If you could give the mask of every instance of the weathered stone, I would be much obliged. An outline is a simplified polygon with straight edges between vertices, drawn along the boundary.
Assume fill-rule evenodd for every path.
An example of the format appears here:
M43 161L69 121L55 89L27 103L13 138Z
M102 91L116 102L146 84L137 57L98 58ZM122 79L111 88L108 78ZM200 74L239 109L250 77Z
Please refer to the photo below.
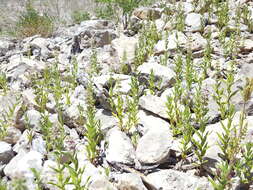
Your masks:
M161 9L154 8L140 7L142 8L138 8L134 10L133 15L141 19L146 20L150 20L148 19L154 20L159 19L161 16Z
M128 37L124 35L121 35L120 37L113 40L112 43L112 47L117 50L116 51L119 57L120 62L122 63L122 61L131 62L132 62L135 57L135 48L137 44L138 40L136 37ZM125 59L127 60L124 60Z
M187 43L187 38L182 32L174 31L171 33L170 33L167 40L163 39L164 40L159 40L157 44L155 45L154 49L154 53L156 54L160 54L165 52L166 51L170 51L168 52L172 53L176 50L178 46L180 47L184 47ZM168 44L167 45L167 50L166 47L166 40Z
M24 114L22 118L21 117L21 122L22 122L29 127L36 131L40 131L41 114L41 113L36 110L29 110L25 113Z
M14 156L14 151L13 153L11 145L3 141L0 141L0 165L5 164L7 164Z
M100 120L101 124L101 130L102 130L104 134L108 132L108 130L109 130L114 127L117 126L117 119L112 115L110 111L107 111L103 109L99 109L96 113L96 119Z
M192 52L194 52L199 51L204 49L207 44L207 40L206 39L202 37L200 33L191 33L193 34L189 34L191 35L187 37L192 40L191 41L189 44L190 47L188 48L191 48ZM197 58L196 56L195 58Z
M23 57L18 55L19 56L14 56L10 58L10 63L4 67L2 69L6 72L6 76L10 78L12 80L10 81L20 80L24 83L26 83L30 82L26 75L29 74L29 75L33 73L42 71L46 67L46 63L44 62L32 60L28 58Z
M46 142L43 140L42 135L31 130L25 130L22 135L21 137L18 141L13 148L14 151L18 153L21 151L25 152L26 151L32 150L40 153L43 155L45 155L47 153L46 148ZM31 137L32 135L32 139L30 139Z
M93 80L96 86L99 90L101 93L103 90L103 88L107 88L105 89L109 90L109 85L113 85L111 86L114 87L114 91L115 93L128 94L130 91L131 87L130 85L131 81L131 77L128 75L118 74L110 75L106 74L108 75L102 75L94 78ZM110 84L110 80L111 82L113 84ZM114 84L118 83L117 84L117 85Z
M14 43L11 42L11 41L3 39L0 39L0 56L2 56L6 55L7 52L15 47Z
M123 173L125 174L114 175L114 177L116 181L116 185L118 190L147 190L147 189L142 182L141 178L137 175L132 173Z
M185 19L185 23L188 27L189 25L189 30L192 32L200 31L202 27L202 16L200 14L194 13L191 13L187 14L187 15Z
M117 188L112 185L109 181L109 180L104 177L101 176L100 178L93 181L92 182L89 186L89 190L106 190L104 189L108 190L106 189L110 190L108 189L113 190L117 190Z
M135 155L135 151L130 139L129 138L126 134L122 132L115 128L111 129L107 134L108 147L106 151L106 160L111 163L116 162L127 164L131 164L130 165L134 163Z
M4 170L5 175L11 178L12 179L21 179L25 178L26 179L30 179L34 177L34 175L30 168L33 168L37 170L37 171L41 171L42 167L42 160L43 156L39 153L35 151L31 151L27 153L28 152L21 151L7 164Z
M243 41L240 46L240 52L243 53L250 53L253 49L253 40L249 39L247 39Z
M168 117L166 105L166 101L163 100L159 97L151 95L145 95L140 98L139 104L141 108L147 111L152 112L152 113L161 117L167 119Z
M173 140L172 135L168 127L163 129L159 127L159 130L151 130L146 133L143 137L141 137L138 143L136 151L136 156L139 161L144 164L157 164L165 162L169 157L170 155L170 147L172 146Z
M212 188L207 179L203 177L201 178L182 172L169 169L170 170L164 170L149 174L147 178L151 184L155 186L156 189L171 190L176 190L174 189L181 190L194 190L199 189L212 190Z
M137 68L137 70L140 74L150 77L152 70L155 78L155 82L157 83L157 87L159 84L161 89L168 87L171 87L175 82L175 75L176 75L174 71L167 67L159 64L158 63L149 61L141 65Z
M143 134L144 134L151 130L160 130L162 128L168 128L170 124L164 120L149 113L145 111L141 110L138 113L139 120L139 124L141 124L143 128L142 128L140 132Z
M22 134L20 130L14 127L11 126L7 128L6 134L4 138L3 137L3 141L4 141L11 144L16 144L20 138Z

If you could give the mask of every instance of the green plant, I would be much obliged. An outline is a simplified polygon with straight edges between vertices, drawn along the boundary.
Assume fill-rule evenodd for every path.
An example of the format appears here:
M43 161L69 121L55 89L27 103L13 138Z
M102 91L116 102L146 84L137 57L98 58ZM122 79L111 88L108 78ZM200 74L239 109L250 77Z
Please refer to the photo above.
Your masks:
M90 20L90 14L88 12L79 10L74 11L71 15L71 17L74 23L80 24L81 22L86 20Z
M26 185L26 179L14 179L13 181L12 179L11 187L12 185L12 190L28 190L28 187Z
M57 189L61 190L65 190L66 188L66 184L67 186L70 182L70 176L66 176L65 172L66 170L66 166L65 164L61 164L61 160L62 152L60 151L55 151L54 153L56 158L56 162L57 164L56 168L52 167L51 166L52 170L56 173L57 182L51 181L48 183L54 186L58 188Z
M248 142L250 143L246 143L246 144L242 149L241 151L242 155L242 159L238 160L235 166L235 168L236 172L240 179L240 183L243 184L250 185L252 182L253 178L252 174L253 162L253 147L252 143Z
M44 37L47 37L51 35L54 29L54 23L52 18L46 14L45 14L42 16L36 11L32 4L32 1L28 1L25 8L26 8L24 13L21 14L17 23L16 24L17 30L17 34L22 37L27 37L39 34Z
M193 144L195 147L194 152L197 157L198 160L197 165L200 170L201 171L205 162L204 157L208 148L209 148L207 138L209 134L206 130L205 131L208 120L208 117L206 116L208 111L206 103L206 99L202 94L201 88L202 86L202 80L201 78L198 82L198 87L197 85L196 91L194 97L194 103L193 110L195 114L195 121L198 125L198 129L196 129L194 128L195 133L197 138L193 138L192 140Z
M208 178L212 185L214 189L215 190L227 190L231 189L232 181L231 183L232 173L232 168L227 161L222 161L219 165L216 171L215 177L214 178L216 179Z
M101 68L99 67L97 55L97 51L94 49L93 48L92 53L90 59L90 70L89 74L98 75L99 75Z
M253 31L253 20L251 16L252 12L251 14L251 11L247 5L244 5L242 8L241 14L242 12L242 17L244 24L246 24L248 27L249 32L252 33Z
M11 104L7 109L2 112L4 113L1 113L0 118L0 139L4 139L6 137L7 133L7 131L8 127L14 124L14 115L15 111L17 111L16 109L20 102L20 97L16 97L16 102Z
M221 29L225 26L226 26L229 20L229 5L227 1L223 1L225 2L220 2L218 6L216 7L218 7L217 12L218 23L217 24L220 29Z
M103 19L108 19L108 20L113 18L115 15L115 11L113 7L109 2L108 4L107 4L104 6L98 6L95 11L97 17Z
M130 94L131 98L127 98L127 115L128 119L126 125L126 131L129 131L132 127L136 127L138 123L139 120L138 115L138 111L139 105L138 107L139 101L139 82L137 78L135 77L131 77L131 85L130 83L131 89Z
M122 15L117 15L115 16L122 17L120 16L126 17L127 22L129 19L129 17L134 9L135 8L139 6L142 1L143 0L96 0L96 2L98 2L106 4L107 9L111 10L114 14L116 13L115 10L120 9L122 10ZM109 6L113 7L113 10L112 10L108 8ZM123 27L127 27L128 21L125 26Z
M92 163L96 165L96 162L99 155L99 151L98 146L100 143L102 139L102 135L100 127L100 120L96 120L95 115L96 110L95 109L95 101L93 96L94 94L93 84L90 81L87 87L87 98L86 96L87 106L86 113L87 117L85 125L86 132L84 134L87 140L86 150L88 155L88 158L91 162Z
M70 157L70 162L71 160L72 164L65 164L65 166L68 170L70 175L70 179L68 184L72 185L74 186L73 190L88 190L88 186L89 180L90 179L89 177L83 185L82 183L82 179L85 169L84 167L81 168L78 161L77 156L76 154L73 155L69 153L67 156Z
M4 94L6 94L9 88L8 85L7 77L5 73L1 72L0 73L0 89L3 89Z
M175 76L176 83L174 84L173 93L171 96L168 96L166 104L167 110L168 118L170 122L170 126L172 130L173 135L176 136L182 134L181 122L182 122L181 118L182 114L182 100L184 89L182 85L183 68L183 64L182 57L179 55L174 59L176 78Z
M50 120L48 114L43 114L42 112L41 117L40 124L41 128L41 132L43 135L43 137L46 143L46 148L48 152L52 150L54 146L54 140L55 138L53 134L52 135L53 124Z
M160 64L166 66L167 66L169 57L168 42L169 44L168 37L168 32L166 29L165 38L165 51L164 55L161 55L160 58Z
M40 172L35 169L36 168L31 168L31 170L34 176L35 180L34 180L36 185L36 189L34 190L43 190L43 185L41 176Z
M148 24L144 25L141 31L140 32L138 44L136 48L135 49L135 54L134 63L135 69L146 61L147 57L152 55L154 47L157 42L157 41L161 39L161 36L157 30L156 26L154 23L150 22Z
M109 99L112 110L112 113L114 117L118 120L118 124L121 131L124 131L124 125L123 121L124 117L124 101L121 95L119 94L115 94L114 95L113 90L111 87L109 91L110 101Z
M148 82L149 84L149 90L152 95L155 95L155 91L156 87L155 80L156 79L154 73L153 69L151 69Z
M176 16L175 29L179 31L184 31L185 25L185 18L184 11L180 2L179 5L177 9L178 9L177 12Z
M211 31L208 31L208 33L206 37L207 38L207 42L206 46L204 50L204 56L203 60L204 58L203 65L203 74L204 76L202 77L206 78L208 76L207 72L208 74L208 68L211 68L211 63L212 59L211 54L213 50L211 44Z
M8 187L5 181L1 178L0 179L0 190L8 190Z

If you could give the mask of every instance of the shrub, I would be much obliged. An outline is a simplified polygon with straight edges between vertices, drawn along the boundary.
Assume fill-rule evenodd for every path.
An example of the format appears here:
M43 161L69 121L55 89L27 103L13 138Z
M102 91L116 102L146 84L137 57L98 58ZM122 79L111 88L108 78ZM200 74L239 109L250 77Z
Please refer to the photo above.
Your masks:
M84 11L74 11L71 16L74 23L80 24L82 21L89 20L90 18L90 14L88 12Z
M34 8L31 2L29 1L26 5L26 9L24 13L20 15L18 22L16 23L17 31L17 35L23 37L27 37L39 34L43 37L47 37L51 35L53 31L54 27L53 18L46 14L44 15L40 15Z

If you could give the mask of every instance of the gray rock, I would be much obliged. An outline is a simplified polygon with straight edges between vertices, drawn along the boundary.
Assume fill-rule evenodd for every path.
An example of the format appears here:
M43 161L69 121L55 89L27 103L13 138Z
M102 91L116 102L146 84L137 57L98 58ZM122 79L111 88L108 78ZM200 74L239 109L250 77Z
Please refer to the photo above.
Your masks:
M124 94L128 94L130 91L131 87L130 85L131 81L131 77L128 75L119 74L115 74L111 75L107 74L108 75L103 75L96 77L93 78L93 80L96 86L100 92L103 92L104 87L105 88L108 90L110 86L111 85L115 88L112 90L116 93ZM112 85L111 83L110 85L110 80L112 80ZM115 82L119 83L117 85L113 85L117 83Z
M169 51L169 53L174 53L178 46L180 47L184 47L187 43L187 38L184 34L184 33L176 31L172 31L172 33L170 33L167 40L168 44L167 45L167 50L166 47L166 41L165 39L161 40L160 39L156 45L155 45L154 49L154 53L156 54L160 54L166 52L164 51Z
M130 165L134 163L135 155L135 151L130 139L129 138L126 134L120 131L116 128L112 128L107 134L107 137L108 147L106 151L106 160L111 163L116 162L127 164L131 164Z
M80 99L72 98L71 102L73 102L72 104L68 106L67 104L64 108L63 116L64 122L67 126L68 126L72 128L74 127L78 127L78 126L83 124L81 122L80 124L80 119L81 115L80 114L81 112L79 110L81 105L81 109L86 110L86 106L87 106L85 101Z
M22 151L23 152L31 150L38 152L43 155L44 155L47 153L46 148L46 143L43 139L41 134L37 133L32 130L25 130L22 135L21 137L18 141L13 148L14 151L18 153ZM29 139L31 135L32 135L32 139Z
M145 76L148 76L149 79L152 70L155 77L157 85L157 87L160 83L160 88L162 89L167 87L171 87L175 82L175 75L176 75L174 71L167 67L159 64L157 62L153 62L149 61L150 62L146 62L138 67L137 70L139 73Z
M31 128L35 131L40 131L41 113L36 110L32 109L33 110L29 110L25 113L24 114L22 118L21 117L21 122L25 123L23 124L26 125L27 125L27 127Z
M114 177L116 181L116 185L118 190L147 190L147 189L142 182L141 178L137 175L132 173L124 173L122 174L114 175Z
M141 97L139 101L139 104L141 108L154 114L159 116L159 117L167 119L168 117L166 105L166 101L159 97L151 95L145 95Z
M193 7L192 3L188 2L180 2L177 4L180 4L181 3L183 7L184 11L186 14L194 11L194 5Z
M37 37L30 42L25 44L24 47L25 51L27 51L27 55L31 56L35 56L37 59L41 59L46 60L53 57L54 56L50 48L49 49L50 45L52 48L52 43L50 39L43 38L39 37Z
M155 188L159 189L168 190L176 190L174 189L181 190L194 190L199 189L212 190L212 188L207 179L203 177L201 178L182 172L169 169L170 170L162 170L148 175L147 178L151 184L155 186Z
M7 128L6 136L3 138L3 142L4 141L10 144L16 144L21 137L22 134L20 130L12 126L11 126Z
M253 78L253 64L243 64L241 67L241 68L238 74L239 74L240 78L244 78L244 79L248 77L249 78Z
M14 48L15 46L16 45L12 42L8 40L4 39L0 39L0 56L5 56L7 52Z
M109 181L109 180L104 177L100 177L100 179L97 179L93 181L92 182L89 186L89 190L108 190L106 189L111 190L118 190L117 188L112 185Z
M5 175L11 178L12 179L24 179L22 178L29 179L34 178L34 175L30 168L33 168L37 170L37 171L41 171L42 167L42 161L43 157L39 152L33 151L27 152L21 151L7 164L4 170Z
M121 62L122 64L122 61L131 62L132 62L135 56L135 48L137 44L138 40L136 37L128 37L124 35L121 35L120 37L113 40L112 42L112 46L116 51L119 57L119 59ZM123 60L124 56L126 59L127 60Z
M191 13L187 14L187 15L185 19L185 23L188 27L189 25L189 30L192 32L200 31L202 26L201 19L202 21L202 16L200 14L194 13Z
M146 133L143 137L141 137L138 143L136 151L136 156L139 161L144 164L159 164L164 162L169 158L170 154L170 149L173 143L173 139L169 127L163 129L159 127L159 130L151 130Z
M188 38L192 40L191 41L189 45L190 47L188 48L191 48L192 52L196 52L204 49L207 44L207 40L206 39L202 37L200 33L193 33L188 36ZM193 58L198 58L200 57L196 57L196 56Z
M250 53L253 49L253 40L249 39L245 39L247 40L242 41L240 47L240 52L243 53Z
M144 134L151 130L160 130L160 128L168 128L170 124L164 120L149 113L145 111L141 110L138 113L139 121L139 125L140 123L143 127L141 133Z
M7 164L14 156L14 151L13 153L11 145L3 141L0 141L0 165L5 164Z
M114 27L109 21L101 20L92 20L88 21L85 21L81 23L79 27L75 27L71 28L73 30L72 35L74 36L78 36L79 39L80 37L80 43L81 49L82 49L93 46L94 47L102 47L105 45L110 44L112 40L116 38L117 36L116 32L114 31Z
M33 73L42 71L46 66L47 65L43 62L32 60L31 59L20 56L14 56L10 58L10 63L4 68L3 68L6 73L7 77L11 77L9 78L13 80L17 80L19 79L23 81L23 82L27 82L28 78L26 78L25 74L29 74L29 75Z
M157 8L153 8L141 7L142 8L138 8L134 10L133 15L139 18L139 19L146 20L150 20L148 19L154 20L159 19L161 16L162 10Z
M110 111L107 111L103 109L99 109L96 113L96 119L100 120L101 125L101 129L105 135L108 131L109 130L114 127L117 126L117 119L112 115Z

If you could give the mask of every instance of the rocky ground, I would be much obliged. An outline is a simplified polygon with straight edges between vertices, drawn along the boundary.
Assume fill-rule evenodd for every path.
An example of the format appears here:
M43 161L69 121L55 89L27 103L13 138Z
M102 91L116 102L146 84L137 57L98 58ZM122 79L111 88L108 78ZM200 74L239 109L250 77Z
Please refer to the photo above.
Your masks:
M223 154L229 149L233 150L231 138L239 134L239 144L233 147L243 150L244 144L252 142L253 121L252 112L253 101L250 92L246 99L243 90L253 76L253 28L250 28L253 20L253 2L229 0L227 14L219 7L213 7L209 4L189 0L180 2L167 1L158 3L151 7L139 8L134 11L127 29L121 30L118 25L111 21L97 19L85 21L78 25L59 29L51 38L43 38L38 35L19 40L4 37L0 38L0 115L0 163L1 187L32 189L65 189L116 190L169 190L224 189L214 187L210 180L218 181L221 177L219 163L238 163L246 157L239 151L229 156ZM251 177L246 186L242 186L241 173L234 168L224 177L231 182L226 189L250 189ZM205 162L201 162L197 154L203 146L199 147L197 142L206 142L208 147L203 155ZM247 16L237 11L244 6L251 10ZM244 122L248 124L245 133L240 137L242 124L242 114ZM227 133L229 146L219 138ZM207 135L205 141L201 141L198 130ZM249 161L247 170L251 174L252 166ZM77 188L78 180L84 186Z

